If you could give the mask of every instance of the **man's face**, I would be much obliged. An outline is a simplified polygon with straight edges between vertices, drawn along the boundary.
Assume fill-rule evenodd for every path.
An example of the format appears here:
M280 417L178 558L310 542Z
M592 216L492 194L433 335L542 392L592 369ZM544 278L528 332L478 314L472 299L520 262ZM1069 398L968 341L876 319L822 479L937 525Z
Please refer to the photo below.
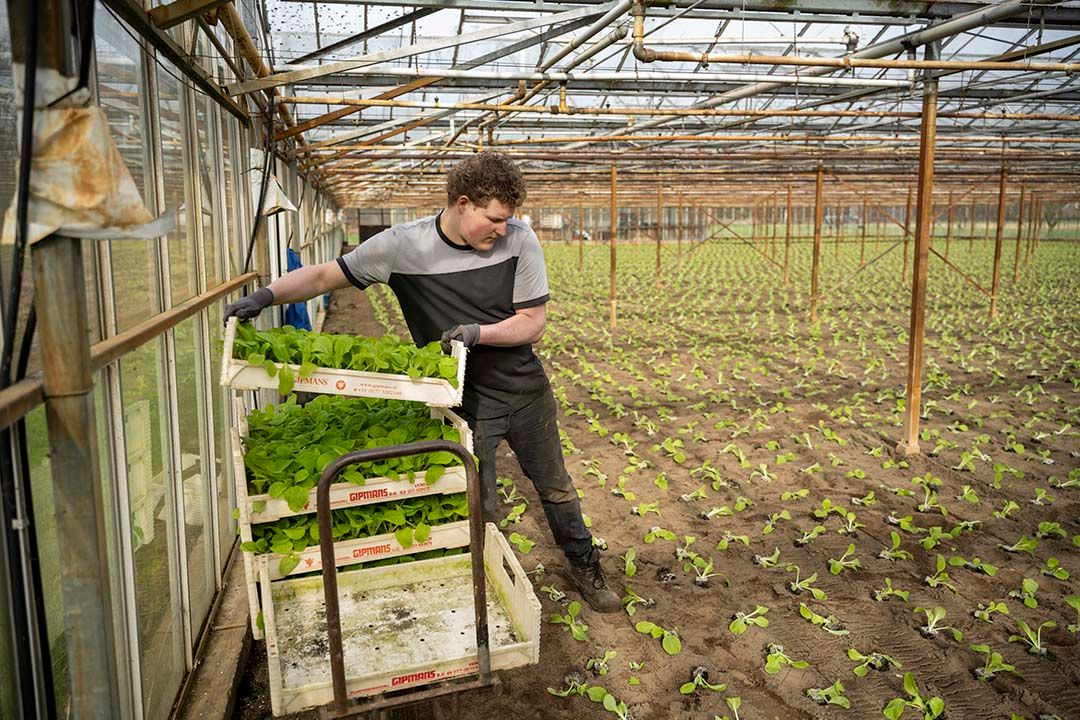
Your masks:
M498 238L505 236L508 229L508 219L513 216L514 208L505 205L497 199L492 198L483 206L476 205L464 197L458 200L462 204L459 208L461 212L459 230L462 239L475 250L481 252L491 250Z

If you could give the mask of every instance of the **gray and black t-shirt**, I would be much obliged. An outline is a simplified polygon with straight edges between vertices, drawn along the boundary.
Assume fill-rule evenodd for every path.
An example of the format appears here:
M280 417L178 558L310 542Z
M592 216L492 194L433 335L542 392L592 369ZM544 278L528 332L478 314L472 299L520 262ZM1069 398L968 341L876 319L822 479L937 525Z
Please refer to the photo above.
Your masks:
M549 298L544 258L537 237L526 224L510 218L507 232L489 251L483 252L453 244L439 226L437 215L398 225L381 232L337 260L347 279L361 290L374 283L387 283L396 295L413 339L419 346L439 339L444 331L458 324L494 324L514 315L516 310L545 304ZM469 351L462 410L474 418L498 417L520 409L548 388L548 380L530 344L513 347L476 346Z

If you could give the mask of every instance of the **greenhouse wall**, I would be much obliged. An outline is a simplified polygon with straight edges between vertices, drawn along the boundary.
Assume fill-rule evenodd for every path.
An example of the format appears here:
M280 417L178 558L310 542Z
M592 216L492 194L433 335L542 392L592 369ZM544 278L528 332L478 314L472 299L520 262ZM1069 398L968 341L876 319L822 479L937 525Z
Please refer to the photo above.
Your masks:
M167 718L193 660L235 543L234 498L227 443L232 407L218 383L222 345L224 303L239 296L239 289L107 366L95 376L98 455L109 508L106 522L122 704L116 718ZM92 89L108 117L112 135L151 213L183 207L177 228L161 240L85 241L91 345L123 332L243 274L254 221L254 190L248 178L249 150L264 148L257 116L248 129L200 90L100 4L95 17L96 59ZM345 238L341 214L297 172L296 163L277 157L274 173L299 210L270 216L250 262L265 283L286 269L286 248L293 247L306 265L334 258ZM60 715L64 717L68 687L59 563L63 540L56 535L44 407L38 407L25 417L30 472L54 686ZM6 8L0 3L0 180L0 204L6 208L14 197L17 150L15 99ZM194 39L196 61L222 84L235 81L232 69L204 34ZM0 643L0 717L14 717L10 644ZM185 47L192 47L192 22L168 31ZM0 246L0 260L5 276L10 272L11 246ZM210 28L231 53L233 42L222 27ZM267 324L280 324L282 314L278 308L266 318ZM258 14L252 3L237 3L245 15ZM321 302L313 299L308 308L314 322ZM11 632L6 613L0 613L1 632ZM35 347L30 373L40 368Z

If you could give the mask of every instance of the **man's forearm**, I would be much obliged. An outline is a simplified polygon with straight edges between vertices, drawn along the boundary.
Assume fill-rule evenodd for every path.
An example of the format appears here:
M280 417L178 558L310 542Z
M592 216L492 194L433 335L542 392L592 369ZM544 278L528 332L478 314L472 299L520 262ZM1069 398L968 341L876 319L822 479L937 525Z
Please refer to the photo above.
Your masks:
M518 313L495 324L480 326L480 336L478 344L483 345L502 347L511 347L529 344L536 342L542 337L545 325L545 320Z
M294 302L301 302L326 293L330 290L335 289L333 285L327 282L325 269L321 263L316 266L307 266L287 273L268 285L273 296L273 304L282 305Z

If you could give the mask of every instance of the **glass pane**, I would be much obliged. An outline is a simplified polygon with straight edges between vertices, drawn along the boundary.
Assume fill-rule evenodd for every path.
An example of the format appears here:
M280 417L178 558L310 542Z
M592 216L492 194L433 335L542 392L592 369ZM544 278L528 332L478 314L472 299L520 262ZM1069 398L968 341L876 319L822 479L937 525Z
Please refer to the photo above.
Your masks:
M205 442L208 416L208 411L204 401L204 337L198 316L176 326L175 332L176 374L179 405L177 409L180 438L181 481L183 492L190 618L193 628L199 628L207 613L214 588L214 572L210 482L206 460L208 452Z
M222 152L225 212L223 218L223 235L221 245L226 256L225 269L225 277L233 277L240 274L240 268L243 258L237 259L234 247L239 231L239 219L236 215L237 200L234 196L238 187L235 181L233 161L233 147L234 125L238 122L224 111L219 109L219 115L222 121Z
M159 96L158 106L161 132L163 175L166 208L170 209L185 205L186 212L180 214L178 228L168 235L168 252L170 267L171 291L173 304L178 304L194 296L197 288L192 223L190 196L190 177L187 164L188 158L184 148L184 141L182 116L186 109L181 97L182 88L175 77L176 73L170 66L168 70L160 66L157 73L158 78Z
M210 288L220 284L223 276L218 227L222 218L219 193L218 160L221 144L216 113L212 102L206 94L195 92L196 139L196 157L200 181L205 287ZM201 53L216 52L205 39L200 43Z
M162 340L149 343L121 359L121 390L127 458L132 540L134 550L137 617L142 673L142 693L146 718L167 717L184 672L184 661L179 580L177 571L176 528L173 506L169 499L168 478L165 468L166 427L161 421L163 409L160 400L165 393L160 374Z
M145 144L141 116L143 102L140 83L140 49L136 42L102 6L95 17L99 99L108 119L112 136L139 189L145 198L144 151ZM157 312L156 272L151 244L142 240L115 240L110 242L118 332L122 332Z
M236 536L235 523L231 513L235 502L234 482L232 470L230 433L232 410L231 399L232 391L221 386L218 381L220 375L224 329L221 318L224 305L224 301L209 305L208 312L209 321L211 366L210 370L211 394L213 401L213 422L217 465L215 473L218 508L218 539L220 555L223 561Z

